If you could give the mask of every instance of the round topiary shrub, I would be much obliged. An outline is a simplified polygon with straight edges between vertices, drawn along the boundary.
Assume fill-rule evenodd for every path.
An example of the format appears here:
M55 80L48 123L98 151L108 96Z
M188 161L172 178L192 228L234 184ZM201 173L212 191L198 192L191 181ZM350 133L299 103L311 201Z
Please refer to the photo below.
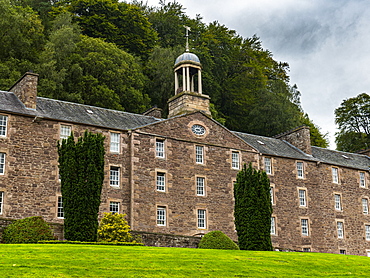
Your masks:
M36 243L42 240L51 240L55 239L52 231L48 223L44 221L42 217L34 216L35 217L30 217L18 220L9 225L5 228L3 232L2 239L4 243Z
M98 229L98 241L113 242L132 242L132 237L130 233L130 227L125 219L126 214L110 213L104 213L104 217L101 220Z
M238 245L234 242L226 235L223 232L219 231L212 231L208 233L204 235L204 236L201 240L198 246L198 248L209 249L222 249L235 250L239 250L239 249Z

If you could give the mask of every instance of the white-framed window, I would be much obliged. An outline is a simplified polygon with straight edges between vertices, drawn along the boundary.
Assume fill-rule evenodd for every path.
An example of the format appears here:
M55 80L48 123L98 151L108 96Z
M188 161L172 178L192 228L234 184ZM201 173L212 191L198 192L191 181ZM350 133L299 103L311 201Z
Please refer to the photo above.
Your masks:
M165 173L161 172L157 172L156 175L156 187L157 191L165 192L166 190L166 177Z
M341 195L339 194L334 194L335 208L335 210L340 210L338 211L342 210L341 197Z
M368 199L366 198L362 198L362 208L363 214L367 214L369 213L368 204Z
M299 189L298 193L299 197L299 204L301 207L305 207L307 206L306 197L306 190L302 189Z
M7 133L7 125L8 117L4 115L0 115L0 137L6 137Z
M60 139L67 139L71 134L71 126L67 125L61 125L60 128Z
M240 169L240 161L239 152L233 151L232 152L232 168L235 169Z
M206 210L204 209L198 209L197 212L197 225L198 229L206 229Z
M274 186L270 186L270 192L271 202L274 206L275 202L275 195L274 197L275 191L274 193L275 189Z
M0 190L0 215L3 214L3 210L4 196L4 192L1 192Z
M197 177L196 180L196 188L197 196L205 196L205 178L203 177Z
M307 247L305 247L301 250L304 252L311 252L311 248Z
M120 213L120 204L119 202L111 201L110 200L110 205L109 207L110 213L116 214L114 213Z
M365 225L365 232L366 240L369 241L370 241L370 225L366 224L368 225Z
M158 206L157 209L157 226L166 226L166 207Z
M120 183L120 168L115 166L111 166L110 169L110 186L115 187L119 187Z
M196 163L199 164L204 164L204 148L205 147L201 146L196 145L195 147L196 157Z
M272 158L266 157L264 159L264 168L266 173L271 175L272 174L272 170L271 159Z
M360 183L360 187L364 188L366 187L365 172L359 172Z
M156 139L156 157L161 158L165 158L165 141L162 139Z
M64 215L63 200L62 196L58 196L57 205L57 218L59 218L64 219Z
M4 153L0 153L0 175L4 175L5 173L5 164L6 154Z
M338 168L334 167L332 167L332 182L335 183L339 183Z
M346 254L346 250L342 249L340 249L340 254L345 255Z
M304 173L303 162L298 162L296 163L297 173L297 177L301 179L305 178L304 177Z
M111 132L110 135L110 152L115 153L119 153L120 151L120 135L119 133L115 133Z
M301 234L304 236L309 236L309 226L308 219L301 219Z
M337 221L337 234L338 238L343 238L344 236L344 225L342 221Z
M271 217L271 226L270 233L271 235L275 235L276 233L276 226L275 217Z

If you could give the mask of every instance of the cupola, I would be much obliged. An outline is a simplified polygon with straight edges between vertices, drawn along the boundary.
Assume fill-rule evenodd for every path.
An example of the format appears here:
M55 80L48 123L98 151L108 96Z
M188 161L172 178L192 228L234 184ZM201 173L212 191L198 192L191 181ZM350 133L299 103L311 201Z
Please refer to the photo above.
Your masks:
M177 58L174 65L175 83L175 95L168 101L169 109L169 113L168 117L171 117L182 114L197 111L201 111L209 115L211 115L209 107L209 96L202 93L202 78L201 74L202 68L200 61L197 55L189 52L188 35L189 27L186 27L186 51Z

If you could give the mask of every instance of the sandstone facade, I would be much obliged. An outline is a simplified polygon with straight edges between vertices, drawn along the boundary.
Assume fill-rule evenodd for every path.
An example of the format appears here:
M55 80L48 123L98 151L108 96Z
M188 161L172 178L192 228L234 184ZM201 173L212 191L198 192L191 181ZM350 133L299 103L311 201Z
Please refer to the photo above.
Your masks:
M73 132L76 137L81 136L85 130L102 133L106 138L105 177L100 212L116 211L126 214L133 231L191 236L204 234L213 230L221 230L233 239L237 240L233 220L233 184L242 165L251 163L256 168L265 170L269 173L273 205L272 240L276 249L367 255L370 251L369 178L369 157L364 154L352 154L311 147L308 128L302 127L275 138L271 138L231 131L201 112L190 112L167 119L128 113L37 97L36 83L22 87L22 79L19 90L24 94L0 91L0 163L0 218L17 219L32 216L41 216L48 222L63 223L60 184L58 173L57 143L67 130ZM29 104L32 99L36 100L36 108ZM34 94L34 98L22 97Z

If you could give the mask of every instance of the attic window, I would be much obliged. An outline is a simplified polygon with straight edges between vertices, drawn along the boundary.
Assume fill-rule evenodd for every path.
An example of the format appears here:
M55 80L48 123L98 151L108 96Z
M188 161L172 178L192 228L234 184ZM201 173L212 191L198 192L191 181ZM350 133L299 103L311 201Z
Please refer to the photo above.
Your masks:
M93 114L93 111L88 109L89 110L86 110L88 113Z
M259 140L256 141L261 145L264 145L265 143Z
M342 155L343 158L348 159L349 159L349 157L345 155Z

